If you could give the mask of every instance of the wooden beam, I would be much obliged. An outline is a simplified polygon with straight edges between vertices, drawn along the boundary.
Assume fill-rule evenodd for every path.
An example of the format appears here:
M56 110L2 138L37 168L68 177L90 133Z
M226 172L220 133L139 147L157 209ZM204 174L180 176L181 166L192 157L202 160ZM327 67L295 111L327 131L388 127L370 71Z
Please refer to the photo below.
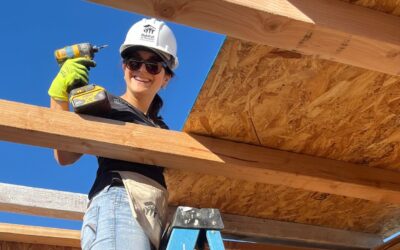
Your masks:
M77 114L8 101L0 100L0 139L2 140L102 156L111 158L196 172L255 182L280 185L312 191L329 193L380 202L387 202L400 204L400 173L392 171L288 152L224 140L188 134L183 132L170 131L128 123Z
M4 211L16 213L30 214L35 215L58 218L78 220L82 220L84 212L86 211L87 201L87 196L82 194L76 194L68 192L29 187L0 183L0 211Z
M400 75L400 17L390 15L362 7L335 0L257 0L253 1L241 0L211 0L203 1L181 0L138 0L134 1L126 0L90 0L90 1L116 8L159 18L227 35L232 37L293 51L359 67L394 75Z
M0 241L7 241L6 245L12 242L26 243L35 245L39 244L44 245L52 245L53 247L49 247L45 249L53 249L56 245L58 250L61 247L69 247L80 248L80 231L76 230L67 230L63 229L21 225L0 223ZM276 250L312 250L317 248L302 248L277 245L248 243L246 242L233 242L225 241L224 244L226 250L237 250L241 249L252 250L259 250L263 249ZM35 249L39 249L32 246ZM206 249L210 249L207 246Z
M399 250L400 248L400 236L398 236L386 242L375 248L373 249L376 250Z
M228 250L277 250L317 250L321 248L310 248L294 247L278 245L264 244L256 244L245 242L226 242L225 240L224 245L225 249ZM206 248L206 250L210 249Z
M232 237L232 239L237 239L251 242L275 244L281 244L286 246L309 247L313 247L318 246L324 249L347 249L353 247L368 249L377 246L383 242L381 237L377 235L363 233L316 226L313 226L297 223L278 221L226 214L222 214L223 221L226 228L223 232L228 239L228 235L240 235L240 238ZM242 235L243 225L246 225L246 235Z
M0 223L0 241L15 242L34 244L38 244L51 245L59 247L80 247L80 231L76 230L69 230L56 228L52 228L33 226ZM276 250L312 250L309 248L302 248L278 245L250 243L244 242L233 242L225 241L224 245L227 250L237 250L241 249L252 250L259 250L263 249Z
M127 123L87 116L82 116L69 112L51 110L46 108L6 101L2 100L0 104L0 139L15 142L47 147L108 157L118 159L192 171L250 181L270 184L281 185L313 191L324 192L382 202L400 203L400 173L343 162L298 154L249 145L173 131L169 131Z
M284 222L241 216L226 214L221 214L226 228L222 231L224 235L234 236L237 239L266 243L277 242L288 245L293 245L314 246L312 245L335 247L335 249L342 247L355 247L366 249L382 244L382 239L378 235L348 231L295 223ZM35 188L9 184L0 183L0 211L7 211L19 213L70 219L72 217L78 219L82 219L87 206L87 202L86 195L82 194ZM176 209L175 207L169 206L169 215L172 216ZM10 211L8 207L13 207L15 211ZM16 197L14 201L8 197Z
M0 223L0 241L21 242L26 243L37 244L52 245L57 246L80 247L80 232L76 230L72 230L53 228L42 227Z

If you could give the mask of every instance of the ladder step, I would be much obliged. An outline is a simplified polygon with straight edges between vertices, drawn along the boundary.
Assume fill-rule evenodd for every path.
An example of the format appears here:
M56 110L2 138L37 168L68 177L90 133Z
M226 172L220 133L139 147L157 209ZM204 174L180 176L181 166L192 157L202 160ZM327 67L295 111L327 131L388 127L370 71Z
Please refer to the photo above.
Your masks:
M168 243L166 250L193 250L197 241L197 239L199 235L200 230L198 229L190 229L174 228L171 233L169 242Z
M206 235L208 243L210 250L223 250L225 249L220 231L214 230L207 230L206 233Z

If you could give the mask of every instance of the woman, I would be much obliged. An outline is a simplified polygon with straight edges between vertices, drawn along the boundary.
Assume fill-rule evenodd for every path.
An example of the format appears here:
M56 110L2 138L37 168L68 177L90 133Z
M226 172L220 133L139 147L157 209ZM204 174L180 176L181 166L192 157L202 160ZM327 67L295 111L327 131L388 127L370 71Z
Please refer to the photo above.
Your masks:
M81 235L81 241L82 249L102 250L109 249L125 249L146 250L159 247L159 243L166 216L167 202L166 186L162 167L122 161L102 157L98 157L99 166L96 179L89 194L90 201L84 218ZM178 59L176 53L176 40L174 34L165 23L154 19L143 19L132 26L128 32L125 41L119 50L123 61L122 67L127 91L120 97L110 95L111 111L101 115L102 117L154 127L167 128L158 114L163 102L157 93L161 88L165 88L174 74L173 70L178 66ZM84 58L68 59L52 83L48 92L51 97L51 109L69 110L67 89L77 81L88 82L88 68L96 66L93 61ZM81 154L66 151L54 150L55 157L60 165L72 164L80 158Z

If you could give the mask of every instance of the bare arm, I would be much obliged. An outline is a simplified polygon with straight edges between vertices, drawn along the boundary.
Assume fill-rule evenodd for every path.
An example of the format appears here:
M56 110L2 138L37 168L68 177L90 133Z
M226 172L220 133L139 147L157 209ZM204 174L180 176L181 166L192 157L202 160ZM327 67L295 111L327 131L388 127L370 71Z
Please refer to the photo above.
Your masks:
M57 162L62 166L69 165L77 161L82 155L83 154L71 152L58 150L54 149L54 156ZM68 102L64 101L59 101L52 98L50 98L50 107L51 109L68 111L69 110L69 106Z

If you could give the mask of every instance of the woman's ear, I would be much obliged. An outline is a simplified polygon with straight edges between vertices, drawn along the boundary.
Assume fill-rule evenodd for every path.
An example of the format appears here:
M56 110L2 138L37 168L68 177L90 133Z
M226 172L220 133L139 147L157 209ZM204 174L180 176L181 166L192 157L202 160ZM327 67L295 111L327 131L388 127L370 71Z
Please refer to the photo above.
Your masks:
M126 67L126 65L127 64L123 63L120 65L122 66L122 70L125 71Z
M171 79L171 76L169 75L165 75L163 81L162 88L166 88L170 79Z

